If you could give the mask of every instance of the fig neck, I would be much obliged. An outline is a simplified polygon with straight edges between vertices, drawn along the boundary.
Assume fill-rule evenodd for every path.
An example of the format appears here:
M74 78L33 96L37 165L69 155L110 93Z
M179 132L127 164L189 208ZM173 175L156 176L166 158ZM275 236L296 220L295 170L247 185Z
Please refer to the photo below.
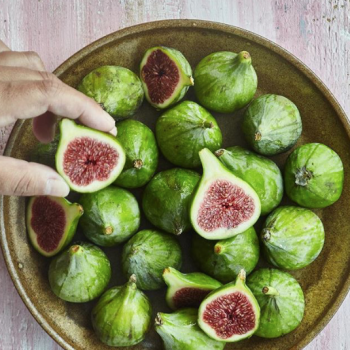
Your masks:
M178 275L176 270L170 267L166 268L165 268L163 272L163 278L167 285L171 284L172 282L176 282L177 280L177 275Z
M279 295L278 291L274 288L269 286L265 286L264 288L263 286L262 293L265 295L271 296L272 297L279 296Z
M236 286L246 287L245 286L246 276L246 272L243 268L239 273L236 280Z
M134 292L137 288L136 281L136 275L134 274L132 274L129 279L129 280L126 285L128 290L134 290Z
M206 148L203 148L199 153L199 154L203 169L203 177L210 177L216 174L220 174L223 172L224 168L222 164L210 150Z
M310 171L304 166L296 171L295 176L295 184L303 187L307 186L309 182L313 177L313 173Z

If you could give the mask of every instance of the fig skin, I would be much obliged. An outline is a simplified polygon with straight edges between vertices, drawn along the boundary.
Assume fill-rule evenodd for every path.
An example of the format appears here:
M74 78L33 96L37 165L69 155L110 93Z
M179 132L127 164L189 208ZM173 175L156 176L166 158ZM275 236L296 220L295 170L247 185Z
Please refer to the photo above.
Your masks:
M260 250L259 245L259 241L253 226L244 232L228 239L217 241L207 240L198 235L193 235L192 246L192 255L196 263L197 267L205 273L209 275L223 283L228 283L235 279L240 271L244 269L247 275L251 273L258 263Z
M100 296L107 286L111 277L111 269L109 260L103 251L98 247L86 242L80 242L71 246L53 259L50 264L49 271L49 280L52 291L60 298L69 302L80 303L90 301Z
M104 343L110 346L122 347L136 345L142 341L150 328L151 322L152 309L151 304L147 296L137 288L135 281L135 276L131 276L129 281L125 285L111 288L104 293L99 300L92 311L92 325L99 339Z
M278 95L268 94L259 97L250 104L245 113L242 124L242 129L246 139L252 149L256 152L263 155L270 156L285 152L294 146L298 140L302 132L302 121L298 109L294 103L285 97Z
M261 315L259 328L254 335L265 338L274 338L282 336L292 331L299 326L303 318L305 305L304 295L302 289L297 281L290 274L274 269L268 269L264 268L256 271L248 277L247 284L255 296L261 308Z
M333 204L340 198L343 189L344 175L343 165L341 159L336 152L324 145L319 143L309 143L296 148L289 156L286 162L284 176L287 196L300 205L309 208L324 208Z
M269 262L279 268L290 270L294 270L302 268L312 263L318 257L322 250L324 244L325 234L322 222L318 216L310 210L303 208L291 206L283 206L274 210L267 218L260 236L263 246L264 255Z
M168 110L157 120L156 129L156 135L159 147L163 155L172 163L178 166L186 168L196 168L200 166L201 162L198 154L203 148L207 148L214 152L222 146L222 136L221 131L214 117L206 110L195 102L189 101L185 101Z
M187 308L168 314L158 312L155 324L155 331L161 336L165 350L223 350L225 346L224 342L214 340L207 336L199 327L197 323L198 310L191 308Z
M148 184L144 192L142 202L142 207L147 219L155 226L169 233L179 235L189 230L192 226L189 217L189 206L192 194L200 178L199 174L193 171L177 168L175 168L158 173Z
M85 209L85 212L80 221L80 226L84 234L89 240L98 245L105 247L110 247L121 243L129 239L132 235L136 233L140 225L140 211L138 203L133 194L124 189L111 186L96 192L81 195L80 201Z
M126 161L122 172L118 177L115 182L116 185L126 188L135 188L143 186L150 181L156 170L158 163L158 150L155 137L152 131L144 124L138 121L129 119L117 123L116 125L118 132L117 138L123 147L126 154Z
M122 269L126 279L135 273L138 288L145 290L155 290L159 289L165 285L162 275L165 268L170 266L176 269L180 269L182 262L182 256L180 246L175 237L169 234L154 230L144 230L139 232L135 235L124 245L122 255Z
M201 60L195 69L194 73L195 85L195 92L200 104L209 109L221 113L231 113L246 106L252 99L257 89L257 76L252 64L251 56L248 52L244 51L237 54L232 52L224 51L212 53Z
M141 82L137 75L130 70L126 68L118 66L102 66L97 68L84 77L78 86L78 90L96 101L108 113L116 120L124 119L134 115L137 110L141 105L143 101L144 95Z
M283 196L283 180L281 172L277 165L271 160L262 156L258 155L253 152L244 149L238 146L234 146L226 149L222 149L215 152L219 159L231 172L245 181L255 190L259 197L261 204L261 215L265 215L269 213L279 205Z

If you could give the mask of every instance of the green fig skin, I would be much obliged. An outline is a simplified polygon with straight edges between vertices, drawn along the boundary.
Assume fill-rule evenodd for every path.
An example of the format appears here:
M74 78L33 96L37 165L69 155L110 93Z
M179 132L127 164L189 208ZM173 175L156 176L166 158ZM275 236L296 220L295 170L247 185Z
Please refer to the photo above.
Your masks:
M124 245L122 255L122 268L124 275L128 278L135 273L138 288L145 290L156 290L162 288L165 284L162 274L166 267L172 267L176 269L180 269L182 262L182 256L180 246L175 237L169 234L154 230L144 230L139 232L135 235Z
M295 145L302 132L302 121L298 109L294 103L288 99L279 95L268 94L259 97L250 104L245 113L242 125L243 132L247 141L254 151L262 155L271 156L287 151Z
M129 119L119 122L116 124L118 132L117 138L123 147L126 154L126 161L122 172L115 181L115 185L127 188L135 188L144 186L151 179L155 172L158 164L158 150L155 137L152 131L144 124L138 121Z
M261 269L251 274L247 280L247 284L255 296L260 306L261 312L260 324L258 329L254 334L264 338L274 338L282 336L292 331L300 325L304 315L305 303L303 291L298 282L290 274L274 269Z
M222 134L216 121L212 115L202 107L196 103L191 101L185 101L168 110L157 120L156 129L156 136L158 143L160 149L165 158L175 165L186 168L196 168L200 166L201 162L198 154L203 148L207 148L214 152L222 146Z
M78 90L94 100L101 105L102 108L116 120L124 119L134 115L143 102L144 94L141 82L137 75L130 70L126 68L118 66L102 66L94 70L84 77L78 87Z
M201 60L195 69L194 73L195 85L195 92L200 104L209 109L221 113L231 113L242 108L250 102L256 92L258 79L255 71L252 65L251 57L248 52L244 51L237 54L232 52L224 51L210 54Z
M135 282L132 276L129 281L125 285L111 288L102 295L92 312L92 325L99 339L104 343L110 346L121 347L133 346L141 342L150 328L151 322L152 309L151 304L148 298L142 291L138 290Z
M194 171L176 168L158 173L148 184L144 192L142 202L142 207L147 219L155 226L169 233L177 235L189 230L192 226L190 221L188 212L192 194L196 186L200 179L200 175Z
M98 245L105 247L115 246L129 239L132 235L136 233L140 225L140 211L137 200L132 193L124 189L111 186L96 192L81 195L80 201L85 209L85 212L80 221L80 226L86 238Z
M46 144L42 143L38 143L34 149L30 157L30 161L33 162L41 164L46 165L54 169L55 169L55 155L57 151L60 135L56 134L52 142Z
M157 316L155 326L156 331L163 340L164 350L223 350L225 346L224 342L217 341L210 338L201 330L197 324L197 316L198 312L196 309L189 308L170 313L172 314L158 313Z
M100 296L107 286L111 277L111 269L109 260L103 251L99 248L89 243L82 242L71 246L68 249L57 256L51 261L49 269L49 281L51 288L55 295L64 300L69 302L80 303L90 301Z
M241 269L245 270L247 275L252 272L258 263L260 250L259 245L259 241L255 229L252 227L244 232L228 239L217 241L207 240L198 235L193 235L192 248L192 255L199 269L223 283L228 283L233 281L237 276Z
M291 199L303 207L312 208L324 208L333 204L339 199L342 193L344 180L344 171L342 162L338 154L328 147L319 143L309 143L296 148L289 156L286 163L284 176L287 196Z
M269 215L265 222L261 235L265 256L270 263L280 268L290 270L294 270L302 268L313 262L318 256L322 250L324 244L325 234L322 222L318 216L308 209L290 206L286 206L278 208Z
M271 160L237 146L219 150L215 153L226 168L230 170L231 172L245 181L255 190L259 197L261 204L261 215L265 215L269 213L278 206L282 199L283 195L283 180L281 172L277 165Z
M196 272L184 274L170 266L163 271L163 278L167 286L166 300L169 307L174 310L182 308L193 307L198 307L205 296L213 290L219 288L222 284L214 279L202 273Z

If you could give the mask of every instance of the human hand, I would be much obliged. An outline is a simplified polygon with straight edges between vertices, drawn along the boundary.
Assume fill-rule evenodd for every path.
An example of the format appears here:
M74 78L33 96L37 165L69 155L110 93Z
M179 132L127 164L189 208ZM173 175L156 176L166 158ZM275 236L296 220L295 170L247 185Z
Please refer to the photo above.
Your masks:
M0 39L0 127L8 125L19 119L26 119L33 118L33 132L39 141L47 143L53 139L56 120L55 114L72 119L77 119L87 126L116 135L115 120L107 113L93 100L62 82L53 74L46 71L43 63L38 55L33 52L12 52ZM0 155L0 194L7 195L27 196L38 195L66 196L69 192L69 187L61 177L52 169L46 166Z

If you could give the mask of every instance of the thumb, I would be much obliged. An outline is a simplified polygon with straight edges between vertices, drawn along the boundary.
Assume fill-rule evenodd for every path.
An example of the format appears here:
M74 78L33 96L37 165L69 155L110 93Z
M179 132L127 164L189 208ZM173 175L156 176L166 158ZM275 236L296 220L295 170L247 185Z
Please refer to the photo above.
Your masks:
M69 193L69 188L65 181L52 169L42 164L32 163L4 156L0 156L0 194L6 195L23 196L48 195L60 197L66 197Z

